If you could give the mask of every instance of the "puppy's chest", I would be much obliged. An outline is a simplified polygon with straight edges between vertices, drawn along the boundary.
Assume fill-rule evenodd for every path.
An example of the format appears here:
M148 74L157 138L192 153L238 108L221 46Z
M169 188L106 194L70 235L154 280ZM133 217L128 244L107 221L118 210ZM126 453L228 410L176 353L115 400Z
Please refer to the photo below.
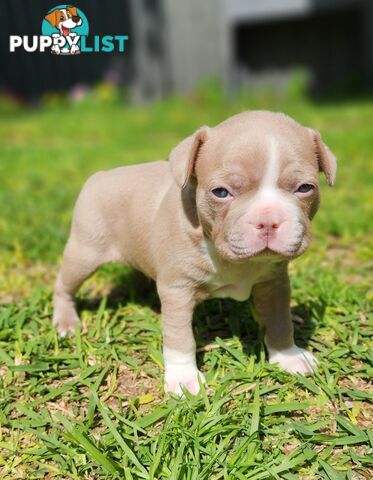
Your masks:
M214 271L208 275L205 281L205 287L210 297L215 298L231 298L239 301L243 301L249 298L254 285L268 277L270 270L268 266L258 263L249 263L245 265L241 265L229 264L225 262L214 261Z
M219 272L210 276L207 280L206 284L209 295L212 298L232 298L239 301L243 301L250 297L253 284L252 278L243 277L239 279L230 275L223 275Z

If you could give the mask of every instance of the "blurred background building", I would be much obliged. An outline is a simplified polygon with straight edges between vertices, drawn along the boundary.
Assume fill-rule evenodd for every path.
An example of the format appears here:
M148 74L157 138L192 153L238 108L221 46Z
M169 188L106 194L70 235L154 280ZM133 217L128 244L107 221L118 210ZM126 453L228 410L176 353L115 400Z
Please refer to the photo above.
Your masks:
M126 86L132 101L141 102L193 89L202 81L213 78L219 79L229 91L245 85L254 86L272 85L280 87L288 82L293 71L300 68L304 71L312 94L324 94L332 91L373 86L373 0L112 0L108 1L80 0L73 4L86 13L90 26L90 35L121 34L130 36L125 54L84 54L73 57L60 57L46 53L9 52L9 35L40 35L43 16L60 2L44 0L2 0L0 14L1 25L0 88L20 98L35 100L45 92L70 89L77 85L89 85L103 80Z

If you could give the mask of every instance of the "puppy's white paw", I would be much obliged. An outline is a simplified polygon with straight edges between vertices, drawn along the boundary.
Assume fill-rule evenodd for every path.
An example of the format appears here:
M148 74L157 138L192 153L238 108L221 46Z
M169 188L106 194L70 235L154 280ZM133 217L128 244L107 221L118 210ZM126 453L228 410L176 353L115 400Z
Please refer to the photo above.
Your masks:
M59 55L61 52L60 47L57 45L55 45L51 47L52 54L53 53Z
M65 337L69 335L74 335L76 325L81 322L78 315L76 312L74 307L69 305L60 306L54 310L53 318L52 323L56 328L60 337Z
M196 365L195 354L194 352L181 352L165 347L163 349L165 365L165 373L164 384L165 392L173 393L179 396L183 396L183 394L181 386L185 387L188 391L194 395L195 395L200 391L199 378L202 383L206 383L205 377L198 369Z
M274 364L279 364L281 368L288 372L292 374L299 373L311 373L315 371L317 367L318 363L317 359L309 352L306 350L293 345L293 346L287 349L279 351L267 347L269 356L269 363Z
M72 54L72 55L80 53L79 46L77 45L72 45L70 50L70 54Z
M206 383L206 380L203 374L196 368L189 371L180 369L171 369L166 370L164 381L164 386L165 392L172 393L181 397L183 396L183 392L181 386L185 388L193 395L197 395L200 389L199 384L198 377L202 383Z

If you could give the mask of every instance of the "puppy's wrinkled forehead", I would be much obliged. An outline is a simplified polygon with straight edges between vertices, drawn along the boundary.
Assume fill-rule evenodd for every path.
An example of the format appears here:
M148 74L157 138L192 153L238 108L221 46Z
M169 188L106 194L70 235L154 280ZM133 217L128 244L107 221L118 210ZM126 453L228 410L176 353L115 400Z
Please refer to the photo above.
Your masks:
M307 176L317 179L318 165L313 142L308 131L298 123L283 114L267 112L250 112L250 115L240 114L235 116L222 123L213 129L200 156L208 156L209 162L197 161L196 171L199 182L207 184L211 181L228 181L238 187L250 183L250 188L257 188L265 185L276 186L284 179L295 174Z

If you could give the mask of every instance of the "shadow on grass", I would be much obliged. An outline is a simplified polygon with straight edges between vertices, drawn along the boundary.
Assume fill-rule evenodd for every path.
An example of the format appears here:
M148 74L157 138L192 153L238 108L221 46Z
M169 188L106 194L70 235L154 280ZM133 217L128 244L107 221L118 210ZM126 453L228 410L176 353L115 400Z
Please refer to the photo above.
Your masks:
M106 275L109 283L114 284L110 292L106 297L106 307L114 310L129 303L133 303L151 308L156 313L160 313L161 309L160 301L156 289L155 282L147 277L139 271L123 267L123 271L117 272L113 275ZM95 311L99 306L103 297L83 298L77 297L77 307L79 311L84 310Z
M243 351L248 355L259 357L263 342L263 332L252 317L250 300L242 302L229 299L211 299L203 302L195 308L193 323L198 353L198 363L203 364L204 351L203 347L215 342L217 337L223 339L229 339L236 336L241 343ZM140 272L126 268L115 273L114 278L109 279L115 285L107 297L106 307L114 310L129 303L133 303L150 308L158 315L161 311L161 305L156 289L155 283ZM316 326L316 322L321 322L324 316L326 308L326 303L322 297L298 305L292 309L292 313L303 320L302 323L294 322L295 339L298 346L306 348L313 336ZM101 296L88 299L77 299L78 310L88 310L93 311L97 310L102 300ZM111 276L109 270L108 280Z
M300 324L295 321L294 335L296 343L299 347L307 348L313 336L317 323L323 321L326 311L327 303L324 298L319 298L316 300L311 300L299 304L294 308L292 310L292 314L300 318L304 321Z

